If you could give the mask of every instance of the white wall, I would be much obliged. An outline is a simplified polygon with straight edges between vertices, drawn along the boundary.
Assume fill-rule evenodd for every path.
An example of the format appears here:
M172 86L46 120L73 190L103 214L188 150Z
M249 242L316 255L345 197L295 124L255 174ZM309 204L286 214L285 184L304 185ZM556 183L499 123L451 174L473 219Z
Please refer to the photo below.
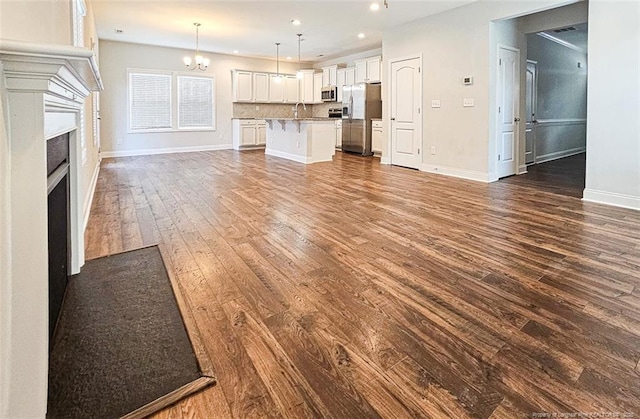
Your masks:
M369 50L344 56L336 57L318 62L313 65L313 68L320 69L325 66L338 65L342 64L348 67L354 66L356 60L365 59L373 56L382 55L382 48L376 48Z
M527 58L537 62L537 76L538 80L537 99L537 111L536 118L539 122L536 128L536 162L547 161L567 156L585 150L586 144L587 86L587 53L576 51L544 38L535 34L528 34L527 39Z
M120 155L163 150L231 148L232 137L231 122L233 115L232 90L232 80L231 73L233 69L276 72L276 61L202 52L212 60L206 72L196 71L199 74L215 76L216 106L216 130L196 132L137 133L133 134L127 133L127 68L150 69L182 72L186 71L182 62L184 56L193 54L193 50L189 50L107 41L100 41L100 68L105 88L101 96L101 111L102 151L110 155ZM281 73L296 73L297 63L280 62ZM119 138L123 143L117 144Z
M32 0L28 1L14 0L1 0L0 5L0 38L37 43L47 43L71 45L73 40L71 22L71 3L67 0Z
M589 6L589 31L588 42L589 64L586 185L583 198L587 200L640 209L640 3L633 1L613 1L591 0Z

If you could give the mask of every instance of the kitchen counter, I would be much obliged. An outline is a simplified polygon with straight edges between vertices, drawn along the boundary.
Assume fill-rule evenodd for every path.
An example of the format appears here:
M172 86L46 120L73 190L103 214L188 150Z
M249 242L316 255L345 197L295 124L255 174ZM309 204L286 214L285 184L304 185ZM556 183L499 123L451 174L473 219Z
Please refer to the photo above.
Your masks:
M264 118L267 122L267 142L265 150L265 154L295 161L306 164L328 161L332 161L335 150L335 118L321 117L309 118Z

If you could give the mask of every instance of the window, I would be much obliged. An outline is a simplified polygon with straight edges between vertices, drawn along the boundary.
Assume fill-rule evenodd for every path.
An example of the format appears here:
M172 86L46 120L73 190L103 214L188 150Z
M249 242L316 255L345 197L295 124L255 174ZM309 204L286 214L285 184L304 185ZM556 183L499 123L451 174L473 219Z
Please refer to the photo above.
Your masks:
M215 130L215 85L213 77L201 76L194 76L176 73L142 70L129 70L129 131L133 133L137 132L160 131Z
M213 129L213 116L214 112L213 105L213 79L209 78L199 77L178 76L178 128L182 129L187 128L208 128Z
M172 79L171 75L163 74L137 73L129 73L129 80L130 125L130 131L143 131L163 129L171 129L172 125L171 104L171 85Z
M86 15L87 8L84 0L76 0L72 3L73 19L73 45L81 47L84 46L84 18Z

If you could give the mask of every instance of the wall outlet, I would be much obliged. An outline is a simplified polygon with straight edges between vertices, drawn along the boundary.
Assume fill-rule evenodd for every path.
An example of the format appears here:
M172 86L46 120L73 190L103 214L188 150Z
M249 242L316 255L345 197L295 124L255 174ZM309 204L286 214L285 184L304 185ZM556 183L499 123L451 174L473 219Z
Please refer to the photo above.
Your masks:
M223 133L219 134L219 139L221 142L224 138L224 135L222 134Z
M117 139L116 140L116 144L118 145L122 145L122 140L123 139L119 138Z
M433 155L437 154L436 153L436 146L431 146L430 149L430 153Z
M441 103L440 100L432 100L431 103L431 107L434 108L439 108L441 107Z
M474 102L474 98L464 98L463 101L463 107L473 107L475 106Z
M260 105L256 105L255 110L258 111L260 107L258 106Z
M298 140L296 143L296 147L299 148L300 147L300 143Z

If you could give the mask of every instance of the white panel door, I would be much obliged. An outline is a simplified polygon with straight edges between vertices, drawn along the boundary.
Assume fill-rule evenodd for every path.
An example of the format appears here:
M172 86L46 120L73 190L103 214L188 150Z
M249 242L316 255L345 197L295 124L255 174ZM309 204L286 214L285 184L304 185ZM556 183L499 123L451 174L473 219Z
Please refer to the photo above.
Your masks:
M422 142L421 125L421 112L422 94L420 66L420 58L409 59L391 62L391 164L418 169L421 163L420 151Z
M498 156L497 170L499 178L514 175L517 170L517 146L518 132L519 112L518 106L519 100L519 51L515 49L500 47L498 51L497 103L498 107L498 139L497 143L498 149Z
M537 104L537 63L533 61L527 61L526 78L526 96L525 100L526 106L525 119L525 164L533 164L535 161L535 130L537 121L535 116Z

